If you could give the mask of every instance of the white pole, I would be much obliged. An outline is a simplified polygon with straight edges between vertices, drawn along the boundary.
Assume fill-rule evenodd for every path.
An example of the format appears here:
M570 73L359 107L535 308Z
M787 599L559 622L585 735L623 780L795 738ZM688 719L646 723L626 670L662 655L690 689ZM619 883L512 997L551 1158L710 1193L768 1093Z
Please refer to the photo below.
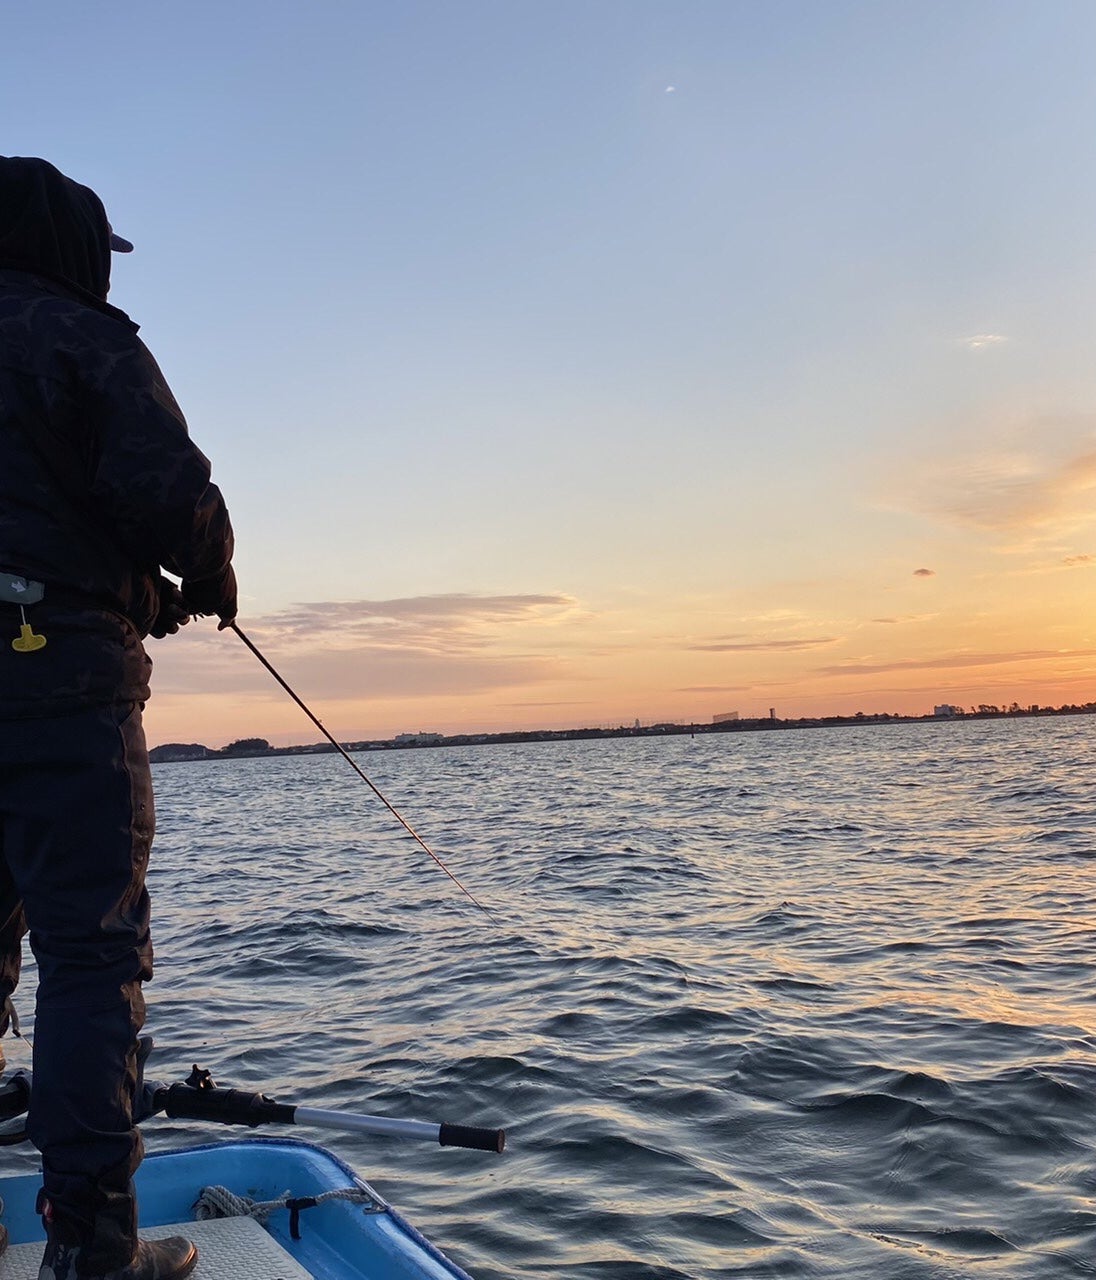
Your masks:
M438 1143L441 1125L412 1120L404 1120L297 1106L294 1112L293 1124L350 1131L356 1131L388 1136L424 1139Z

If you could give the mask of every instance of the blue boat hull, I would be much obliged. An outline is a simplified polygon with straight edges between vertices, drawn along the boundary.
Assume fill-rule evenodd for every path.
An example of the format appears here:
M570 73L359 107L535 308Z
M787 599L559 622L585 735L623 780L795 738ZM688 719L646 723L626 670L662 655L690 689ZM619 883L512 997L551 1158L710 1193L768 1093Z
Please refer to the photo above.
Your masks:
M438 1251L344 1163L321 1147L293 1140L256 1139L209 1144L153 1154L145 1158L137 1174L141 1226L147 1228L193 1220L195 1203L204 1186L220 1186L257 1202L282 1199L288 1191L292 1197L315 1196L337 1188L355 1188L366 1192L381 1211L372 1211L350 1201L331 1201L300 1212L300 1240L291 1239L289 1210L276 1210L265 1225L273 1238L316 1280L471 1280L467 1273ZM42 1240L42 1225L33 1208L41 1179L35 1174L0 1179L0 1195L5 1203L2 1218L14 1245Z

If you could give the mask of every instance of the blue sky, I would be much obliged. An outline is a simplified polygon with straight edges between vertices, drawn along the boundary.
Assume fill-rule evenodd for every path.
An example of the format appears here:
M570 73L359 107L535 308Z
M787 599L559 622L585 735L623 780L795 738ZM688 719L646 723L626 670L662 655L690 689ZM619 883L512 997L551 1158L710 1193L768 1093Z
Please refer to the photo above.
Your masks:
M97 190L138 252L116 265L112 299L138 319L226 493L238 531L243 623L343 735L706 717L717 711L929 710L934 701L1087 701L1092 695L1090 460L1096 423L1096 169L1088 136L1096 113L1096 8L1088 3L643 2L262 4L53 4L6 16L8 65L0 96L7 154L40 154ZM201 626L151 649L157 666L151 738L308 740L313 733L232 639Z

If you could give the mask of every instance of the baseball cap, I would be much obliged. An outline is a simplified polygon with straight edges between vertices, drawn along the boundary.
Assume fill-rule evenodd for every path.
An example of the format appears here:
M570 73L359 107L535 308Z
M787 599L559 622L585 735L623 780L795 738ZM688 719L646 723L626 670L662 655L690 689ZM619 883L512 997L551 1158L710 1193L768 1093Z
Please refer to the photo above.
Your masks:
M129 241L115 233L108 221L108 229L110 236L110 249L115 252L128 253L134 251L134 245Z

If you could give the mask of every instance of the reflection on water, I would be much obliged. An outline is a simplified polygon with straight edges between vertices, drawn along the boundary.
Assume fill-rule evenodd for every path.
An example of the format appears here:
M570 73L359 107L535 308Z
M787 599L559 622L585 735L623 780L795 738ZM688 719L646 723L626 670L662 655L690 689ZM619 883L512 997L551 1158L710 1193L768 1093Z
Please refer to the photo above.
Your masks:
M477 914L336 756L161 766L157 773L160 827L154 867L158 973L149 993L158 1075L175 1077L198 1059L221 1079L306 1104L509 1127L511 1144L504 1158L323 1134L477 1278L618 1277L622 1280L751 1276L1041 1280L1096 1272L1096 1056L1091 879L1095 849L1088 718L957 723L374 753L362 758L368 773L499 920ZM150 1147L207 1135L162 1120L146 1131Z

